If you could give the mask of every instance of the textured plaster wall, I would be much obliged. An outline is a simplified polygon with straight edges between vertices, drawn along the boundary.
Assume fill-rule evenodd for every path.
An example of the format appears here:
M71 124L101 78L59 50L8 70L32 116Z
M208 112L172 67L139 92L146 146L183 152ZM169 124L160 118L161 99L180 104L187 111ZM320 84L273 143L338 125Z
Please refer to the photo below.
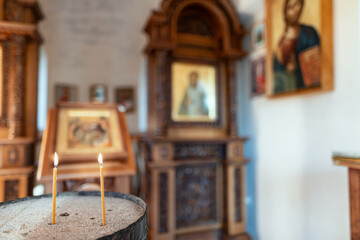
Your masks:
M45 19L40 25L40 30L45 40L44 45L48 60L48 107L54 106L55 83L62 83L78 85L79 101L89 101L89 86L98 83L107 84L109 101L114 101L114 88L124 86L131 86L135 88L136 103L142 105L136 107L136 112L127 114L128 126L133 133L139 130L139 122L144 122L144 93L143 89L136 89L141 84L144 88L145 66L142 51L146 43L146 38L142 31L147 18L150 14L150 10L158 7L160 0L49 0L39 0L45 15ZM144 123L140 128L144 129Z

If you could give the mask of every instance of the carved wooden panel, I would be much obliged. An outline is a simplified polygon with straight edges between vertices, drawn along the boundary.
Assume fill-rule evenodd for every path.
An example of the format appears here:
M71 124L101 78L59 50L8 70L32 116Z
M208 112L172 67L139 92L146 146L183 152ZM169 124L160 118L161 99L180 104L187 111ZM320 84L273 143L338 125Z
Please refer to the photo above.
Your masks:
M14 199L19 198L19 180L15 179L17 180L6 180L5 183L5 201L13 200Z
M215 35L214 34L209 23L202 17L198 14L194 13L192 14L186 14L185 16L181 16L179 20L177 25L177 29L179 33L192 34L200 35L203 36L212 37Z
M27 10L25 6L19 3L18 1L14 0L5 0L4 7L5 10L4 15L5 20L9 21L22 22L25 20L25 11Z
M234 183L235 206L234 205L235 213L235 220L236 222L240 222L243 220L242 217L242 197L243 197L241 193L242 191L241 170L240 168L236 168L235 171L234 178L235 185Z
M166 87L169 77L167 69L168 68L167 55L167 51L159 51L156 55L157 66L156 67L157 69L156 74L157 72L156 93L156 112L157 118L156 135L159 136L165 136L166 134L166 111L168 103L167 95L166 94L167 90Z
M237 160L242 160L243 158L243 142L239 142L241 141L237 142L232 142L228 143L227 148L227 158L230 160L236 161Z
M173 145L169 143L166 143L162 144L154 144L153 148L152 149L152 157L154 161L168 161L172 160L173 156L174 156Z
M215 224L218 222L217 182L217 163L207 163L205 164L195 164L183 165L176 167L176 228L182 228Z
M39 21L42 17L42 15L36 2L37 1L29 1L9 0L4 0L4 20L9 21L15 22L30 23L35 23Z
M168 205L168 174L163 172L159 174L159 205L158 210L159 208L159 225L158 232L160 233L164 233L168 232Z
M10 50L11 55L10 60L11 67L9 74L8 97L8 125L9 129L8 138L12 139L19 136L23 136L24 132L24 122L25 104L24 102L25 96L25 43L26 39L25 36L17 35L13 35L11 39Z
M237 93L236 84L236 63L234 59L230 59L228 63L228 80L229 78L228 84L228 88L227 92L228 96L229 116L229 134L234 137L238 136L237 123L237 110L236 91Z
M2 164L0 164L4 167L7 167L20 166L24 165L25 160L24 151L24 146L12 145L6 145L2 147Z
M205 143L175 143L174 146L174 158L175 160L179 160L204 159L208 159L212 158L217 159L223 159L225 156L225 145L221 144Z
M20 160L19 157L19 149L15 147L12 147L6 151L6 156L8 163L14 165L18 164L19 160Z
M162 26L158 26L157 33L157 39L160 41L165 41L170 39L169 28L169 26L165 25L160 25Z
M33 148L31 144L3 144L5 145L0 145L0 168L17 167L28 166L34 164L31 162L33 159Z
M7 40L1 41L1 45L3 49L2 54L3 54L2 58L3 60L1 64L2 64L2 75L2 80L1 87L2 85L1 94L1 103L0 122L0 126L2 126L3 127L7 125L7 116L8 90L7 92L8 86L8 78L9 68L10 48L10 42Z

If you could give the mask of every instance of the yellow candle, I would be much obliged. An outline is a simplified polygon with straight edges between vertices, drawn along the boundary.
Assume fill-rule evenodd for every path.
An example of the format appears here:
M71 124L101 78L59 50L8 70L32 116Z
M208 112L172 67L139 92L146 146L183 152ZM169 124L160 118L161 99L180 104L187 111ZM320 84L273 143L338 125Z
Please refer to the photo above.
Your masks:
M101 192L101 196L102 214L102 218L103 226L107 225L106 224L105 209L104 192L104 182L103 167L103 163L102 154L100 153L98 157L98 161L100 165L100 178Z
M52 223L54 226L55 222L56 204L56 197L57 189L56 191L57 183L57 175L58 157L56 152L55 152L54 156L54 160L53 177L53 191L52 198L53 202L52 211Z

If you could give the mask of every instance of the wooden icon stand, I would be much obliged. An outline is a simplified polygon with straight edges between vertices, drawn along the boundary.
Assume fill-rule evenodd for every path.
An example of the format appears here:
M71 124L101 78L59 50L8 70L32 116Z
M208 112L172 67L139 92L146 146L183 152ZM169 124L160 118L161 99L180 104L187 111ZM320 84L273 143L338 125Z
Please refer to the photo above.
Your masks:
M58 182L59 180L58 191L76 191L97 190L100 188L99 181L99 168L97 160L97 154L102 152L104 159L105 190L127 193L130 193L130 177L136 173L136 167L134 159L130 137L126 124L124 113L119 112L116 105L110 104L66 103L61 103L54 109L49 110L47 125L42 140L39 165L37 173L37 181L45 183L45 193L51 192L51 184L54 152L59 153ZM106 134L100 139L98 134Z

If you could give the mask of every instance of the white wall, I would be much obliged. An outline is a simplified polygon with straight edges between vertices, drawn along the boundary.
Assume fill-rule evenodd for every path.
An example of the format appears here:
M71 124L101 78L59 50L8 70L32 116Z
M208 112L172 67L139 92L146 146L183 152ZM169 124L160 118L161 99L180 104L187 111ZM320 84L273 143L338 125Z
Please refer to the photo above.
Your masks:
M360 47L359 0L334 0L334 42L335 90L331 92L296 96L270 100L263 97L250 99L249 94L249 58L239 62L239 98L240 134L252 137L245 152L254 161L249 167L248 172L250 176L255 175L254 181L248 184L248 189L256 189L249 197L248 202L249 206L256 205L256 210L250 211L250 215L255 213L255 217L257 221L257 231L259 239L270 240L316 240L320 239L335 240L350 239L347 172L345 168L332 165L332 152L337 151L359 152L360 140L360 64ZM248 26L254 21L263 18L264 8L257 0L238 0L238 7L239 13L247 13L244 19Z
M142 31L147 18L150 14L150 10L158 7L160 0L43 0L39 0L45 15L45 19L40 25L40 30L45 40L44 46L48 57L49 72L48 97L49 107L54 107L54 89L56 83L65 83L74 84L79 87L79 101L89 101L89 86L98 83L105 83L108 87L108 95L110 103L114 101L114 88L124 86L133 86L136 90L139 85L139 79L144 76L140 71L143 59L142 51L146 43L146 38ZM139 118L144 119L143 111L139 113L138 106L136 112L127 114L127 121L131 132L138 131ZM136 91L137 103L144 105L145 98Z

